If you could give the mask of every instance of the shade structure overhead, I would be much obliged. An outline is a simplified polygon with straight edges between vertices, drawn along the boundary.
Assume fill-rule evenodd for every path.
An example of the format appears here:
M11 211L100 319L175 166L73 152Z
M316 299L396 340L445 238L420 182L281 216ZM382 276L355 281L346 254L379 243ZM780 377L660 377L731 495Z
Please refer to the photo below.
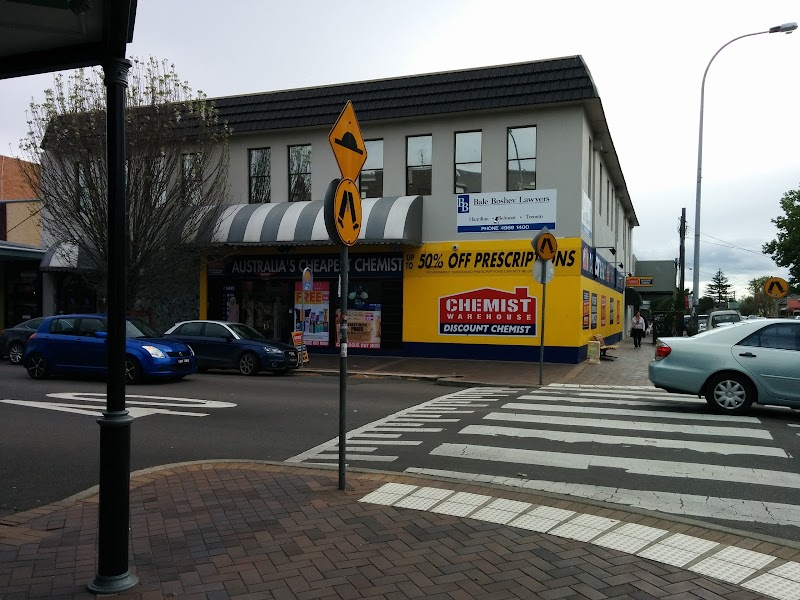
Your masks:
M41 260L40 265L40 270L54 272L62 271L91 270L95 267L92 258L88 255L86 251L81 249L78 245L66 242L60 242L48 248Z
M324 245L332 243L325 227L323 201L285 202L262 204L240 204L227 207L219 213L214 227L202 227L199 231L206 231L195 238L190 235L185 236L185 241L206 245L220 244L237 245ZM417 246L422 244L422 196L402 196L362 200L362 223L357 243L374 244L399 244Z

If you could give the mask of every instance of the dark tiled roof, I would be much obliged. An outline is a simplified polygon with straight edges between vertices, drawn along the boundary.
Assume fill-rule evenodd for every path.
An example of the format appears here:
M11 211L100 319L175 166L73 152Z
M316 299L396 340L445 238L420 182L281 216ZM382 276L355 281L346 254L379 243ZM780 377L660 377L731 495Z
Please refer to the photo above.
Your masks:
M360 122L410 118L461 112L511 108L541 104L582 101L599 97L586 64L580 56L457 71L299 89L213 99L221 120L226 121L236 133L292 128L328 126L334 123L347 101L352 101Z

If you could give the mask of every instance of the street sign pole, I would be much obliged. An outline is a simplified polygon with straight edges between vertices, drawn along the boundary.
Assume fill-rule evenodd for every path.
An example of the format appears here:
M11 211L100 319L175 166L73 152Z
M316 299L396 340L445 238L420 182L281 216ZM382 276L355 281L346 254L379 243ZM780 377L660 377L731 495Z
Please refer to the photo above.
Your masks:
M346 404L347 396L346 392L347 380L347 348L348 318L347 305L349 280L348 275L348 254L349 247L342 244L340 251L341 292L340 297L340 320L339 324L340 334L340 384L339 403L340 407L339 422L339 456L338 487L341 491L346 489L346 443L347 421Z
M546 274L547 261L543 260L540 260L542 268L542 295L541 324L540 353L539 360L540 360L539 371L539 385L544 386L543 379L544 351L545 347L545 320L546 298L547 272Z
M346 382L347 378L348 314L347 308L348 292L348 248L357 242L362 226L362 212L360 192L355 182L367 158L367 153L363 137L351 102L348 101L329 134L328 138L341 174L343 178L333 180L327 190L324 203L325 226L331 240L340 245L340 280L339 337L340 341L339 448L339 490L346 490Z

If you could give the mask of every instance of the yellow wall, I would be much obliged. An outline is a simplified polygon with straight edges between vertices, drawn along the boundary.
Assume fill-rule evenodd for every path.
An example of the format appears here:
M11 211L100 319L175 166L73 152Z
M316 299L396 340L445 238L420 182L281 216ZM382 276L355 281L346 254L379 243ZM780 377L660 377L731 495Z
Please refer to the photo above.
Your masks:
M535 280L532 271L535 259L530 240L517 241L455 242L426 244L404 256L404 295L403 340L409 342L456 344L525 345L541 346L542 292L543 286ZM577 347L585 345L595 332L610 337L622 331L621 293L581 275L581 240L577 238L558 238L558 253L554 261L554 277L546 286L545 346ZM440 315L441 298L487 288L498 290L497 297L515 293L516 288L525 288L529 297L536 298L535 335L514 335L450 334L441 332L442 322ZM583 329L583 290L598 294L597 329ZM606 325L601 326L601 305L604 296L606 304ZM614 323L610 323L610 301L614 298ZM512 311L510 324L518 323L517 312ZM462 313L462 323L479 321L467 321L469 310ZM477 319L479 310L470 316Z

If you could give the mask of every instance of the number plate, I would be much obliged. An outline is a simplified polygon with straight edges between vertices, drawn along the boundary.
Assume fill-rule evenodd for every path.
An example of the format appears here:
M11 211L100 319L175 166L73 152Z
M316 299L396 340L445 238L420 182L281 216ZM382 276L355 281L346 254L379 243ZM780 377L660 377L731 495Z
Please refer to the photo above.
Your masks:
M178 358L176 363L180 365L189 364L190 360L189 358Z

